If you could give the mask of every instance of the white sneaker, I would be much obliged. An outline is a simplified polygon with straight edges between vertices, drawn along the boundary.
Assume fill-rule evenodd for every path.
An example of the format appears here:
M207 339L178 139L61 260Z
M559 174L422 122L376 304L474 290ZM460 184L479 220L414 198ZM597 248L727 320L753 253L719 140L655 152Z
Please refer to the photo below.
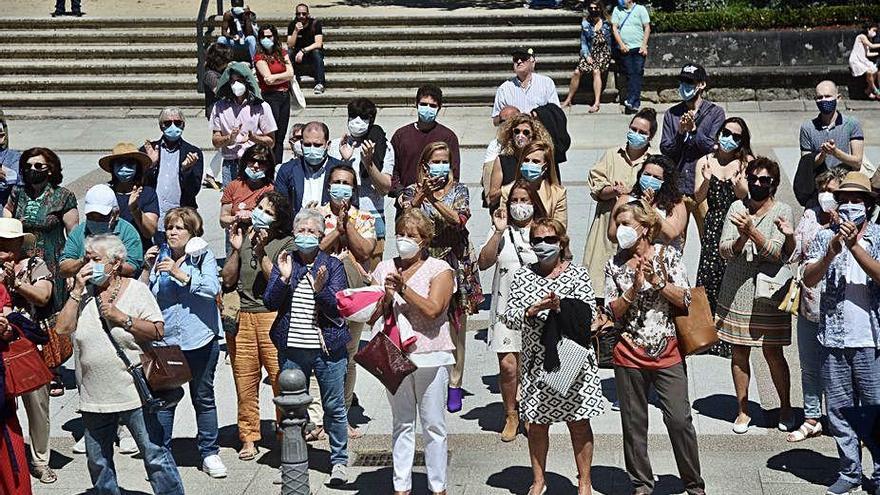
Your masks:
M320 84L316 84L314 87L314 94L319 95L323 93L324 93L325 89L324 85Z
M119 453L126 455L134 455L140 452L138 447L134 439L130 436L125 436L120 438L119 443Z
M211 455L203 459L202 471L206 473L213 478L225 478L227 475L227 469L223 463L219 455L215 454L216 455Z
M332 467L331 475L329 479L328 485L332 487L336 487L344 485L348 482L346 466L343 464L337 464Z
M273 479L273 484L276 485L281 485L283 484L283 480L281 468L279 467L276 472L275 478L274 476Z
M73 447L71 451L75 454L85 454L86 452L85 442L85 438L83 435L77 442Z

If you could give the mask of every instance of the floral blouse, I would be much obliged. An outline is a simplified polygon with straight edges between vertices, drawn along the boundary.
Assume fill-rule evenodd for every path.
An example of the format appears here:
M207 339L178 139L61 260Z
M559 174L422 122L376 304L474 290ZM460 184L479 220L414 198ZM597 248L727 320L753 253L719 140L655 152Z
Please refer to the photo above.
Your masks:
M670 339L676 336L676 328L670 314L673 305L646 281L623 316L615 321L615 330L639 347L650 357L659 358L668 345ZM622 251L605 263L605 301L607 312L611 316L610 303L624 294L633 284L635 273L627 264ZM654 270L661 270L660 255L662 254L668 276L668 283L685 288L685 304L690 305L690 296L689 285L681 252L675 247L657 243L653 245L654 255L652 262Z
M817 215L818 210L814 208L809 208L804 211L803 216L796 228L795 234L797 246L792 256L791 262L803 263L807 258L812 242L816 239L817 235L824 227L818 222ZM810 287L802 284L800 306L800 315L815 323L819 322L820 317L819 306L820 296L824 288L824 278L816 286Z

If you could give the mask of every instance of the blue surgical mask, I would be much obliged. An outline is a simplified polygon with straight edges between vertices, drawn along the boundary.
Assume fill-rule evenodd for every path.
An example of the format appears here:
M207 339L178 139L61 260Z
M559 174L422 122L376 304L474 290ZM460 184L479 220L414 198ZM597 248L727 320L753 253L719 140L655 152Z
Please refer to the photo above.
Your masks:
M270 215L260 208L257 208L252 211L251 217L251 221L252 225L255 230L268 230L270 226L274 221L274 217Z
M332 201L339 202L345 201L351 198L353 193L353 187L347 184L334 183L330 184L329 193Z
M837 99L836 98L828 100L825 99L816 101L817 107L821 114L829 115L835 112L837 105Z
M429 176L433 178L440 177L447 177L449 173L450 169L450 164L447 162L443 162L441 163L429 163L428 165L429 171L428 169Z
M266 51L270 50L274 47L274 43L272 39L268 38L261 38L260 42L262 46Z
M430 106L426 104L418 104L418 112L419 120L426 123L431 123L435 121L438 111L438 109Z
M625 9L626 5L626 0L618 0L618 5L621 9Z
M521 164L520 172L523 178L530 182L538 181L544 174L543 166L544 165L530 162L525 162Z
M109 233L111 230L110 225L110 221L99 221L86 219L86 228L90 236L91 235L97 235Z
M648 175L642 175L639 181L639 183L643 191L649 190L649 189L656 193L663 185L664 181Z
M732 152L736 150L739 146L739 144L733 136L724 136L720 136L718 141L720 146L723 151L728 152Z
M106 269L105 264L101 263L94 263L93 261L92 266L93 269L90 281L93 285L100 286L104 284L108 278L108 274L106 273Z
M244 7L240 7L236 6L238 7L232 7L232 13L235 15L241 15L243 12L244 14Z
M326 148L319 146L303 146L303 156L306 162L313 167L318 165L322 163L326 155Z
M697 94L697 85L692 83L680 82L679 88L679 92L680 96L683 101L689 101L693 99Z
M163 134L169 141L176 141L182 136L183 129L178 127L174 124L170 124L163 130Z
M860 227L866 221L866 208L864 203L845 203L839 205L837 210L841 222L849 221Z
M545 262L553 260L560 254L561 248L560 243L551 244L546 242L542 242L532 246L532 249L540 262Z
M265 178L266 176L265 172L261 170L256 171L249 167L245 167L245 174L250 180L255 181L259 181Z
M294 242L299 251L308 254L314 252L319 246L319 241L317 237L309 234L295 234Z
M645 148L648 144L648 136L645 135L630 129L627 134L627 144L634 149L641 149Z
M122 182L131 182L134 178L136 174L136 169L133 165L126 163L122 164L115 164L113 168L114 168L114 174L117 179Z

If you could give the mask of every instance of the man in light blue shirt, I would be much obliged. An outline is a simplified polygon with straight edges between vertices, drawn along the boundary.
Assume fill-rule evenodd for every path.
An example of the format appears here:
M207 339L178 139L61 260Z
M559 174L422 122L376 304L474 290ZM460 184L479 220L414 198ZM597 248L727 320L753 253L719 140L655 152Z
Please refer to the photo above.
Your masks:
M0 110L0 204L6 204L11 191L12 187L21 183L19 175L19 163L22 153L18 150L9 149L8 126L5 117Z
M640 108L640 96L644 71L644 66L648 51L648 41L651 31L649 13L644 6L636 4L634 0L618 0L618 4L614 9L612 16L612 29L618 52L613 54L619 57L627 77L627 93L624 101L625 113L634 115Z

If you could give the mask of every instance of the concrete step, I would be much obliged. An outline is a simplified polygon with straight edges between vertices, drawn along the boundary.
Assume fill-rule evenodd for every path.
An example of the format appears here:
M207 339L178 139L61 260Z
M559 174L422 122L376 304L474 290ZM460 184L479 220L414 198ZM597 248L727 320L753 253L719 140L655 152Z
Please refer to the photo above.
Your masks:
M149 74L162 75L193 74L198 60L193 57L177 59L117 59L97 58L75 59L50 59L36 60L28 64L24 64L18 59L4 60L0 59L0 71L4 76L27 75L82 75Z

